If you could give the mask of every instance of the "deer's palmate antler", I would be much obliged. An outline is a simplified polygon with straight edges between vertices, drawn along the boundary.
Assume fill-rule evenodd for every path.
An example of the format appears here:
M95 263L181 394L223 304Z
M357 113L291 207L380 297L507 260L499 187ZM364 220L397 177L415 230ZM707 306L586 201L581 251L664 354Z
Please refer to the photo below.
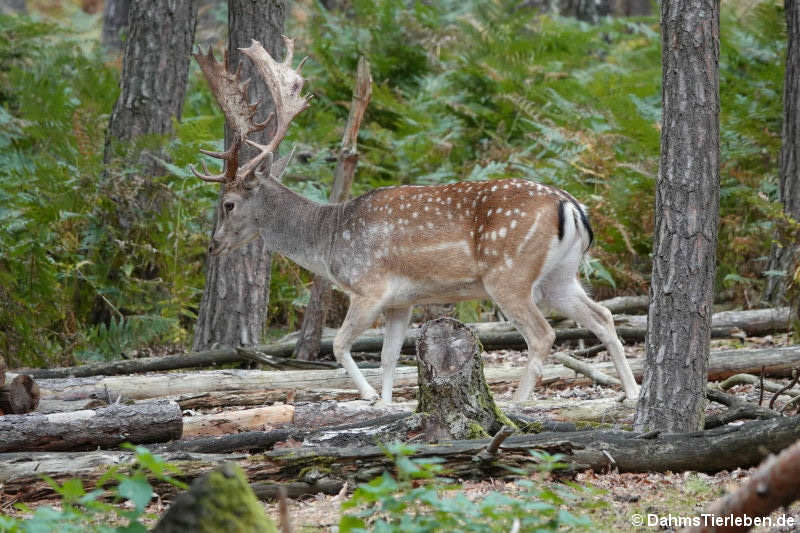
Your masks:
M577 280L578 267L593 238L585 208L565 191L520 179L457 183L440 186L403 186L382 188L341 204L318 204L292 192L278 181L289 159L272 160L293 119L309 105L309 97L301 94L304 83L299 67L292 68L293 41L284 37L287 54L283 62L276 62L257 41L241 52L253 62L271 94L276 110L263 124L253 120L259 102L249 103L246 80L228 70L227 59L220 65L211 54L195 56L235 136L230 148L224 152L202 152L225 161L223 171L217 175L194 172L200 179L225 183L220 220L209 249L212 254L221 254L261 237L270 249L283 254L302 266L331 280L350 295L350 307L334 342L334 354L353 379L364 399L378 397L349 354L352 342L384 312L387 321L382 356L382 400L390 403L393 374L414 304L492 298L527 340L529 362L515 396L524 401L541 379L542 364L556 335L538 308L543 303L588 327L608 347L628 399L637 399L638 390L608 310L592 301ZM275 136L263 145L246 138L274 121ZM258 154L241 167L238 153L245 142L259 149Z

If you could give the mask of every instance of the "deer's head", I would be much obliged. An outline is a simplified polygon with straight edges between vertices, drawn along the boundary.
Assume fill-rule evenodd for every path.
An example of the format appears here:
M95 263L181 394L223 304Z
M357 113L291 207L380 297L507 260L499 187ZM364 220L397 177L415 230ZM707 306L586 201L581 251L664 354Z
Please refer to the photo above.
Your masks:
M242 81L240 69L233 73L229 71L227 54L222 64L217 62L211 50L206 55L198 54L194 56L205 76L234 136L231 146L224 152L200 151L205 154L225 161L221 174L211 175L204 161L202 173L191 167L192 172L201 180L225 184L219 211L219 220L208 251L214 255L226 253L257 238L269 213L268 202L269 190L283 174L292 154L277 160L273 157L295 116L308 107L309 96L301 96L304 80L300 74L304 58L296 69L292 68L293 41L284 36L286 56L283 62L276 62L256 40L250 46L240 51L253 62L267 86L272 97L275 109L263 123L255 122L254 116L261 102L249 103L247 91L250 80ZM274 121L275 134L264 146L248 139L248 135L264 129ZM257 154L243 165L238 162L243 142L257 149Z

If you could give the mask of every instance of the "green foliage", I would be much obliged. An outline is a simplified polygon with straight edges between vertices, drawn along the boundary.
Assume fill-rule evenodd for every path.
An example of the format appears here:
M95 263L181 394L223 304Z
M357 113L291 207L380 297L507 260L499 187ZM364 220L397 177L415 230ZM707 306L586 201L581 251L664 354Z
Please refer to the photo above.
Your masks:
M386 453L395 465L396 476L386 472L368 483L360 485L349 500L342 504L343 513L339 526L342 533L379 532L503 532L511 530L516 522L518 531L556 531L565 526L578 530L592 530L592 524L588 519L575 515L564 509L564 505L581 506L580 495L588 490L575 485L570 486L545 482L546 475L554 470L564 467L561 457L531 450L532 462L536 467L532 478L518 481L519 493L514 495L492 491L474 500L467 498L463 492L456 492L462 487L446 477L447 473L438 458L412 458L415 448L398 443L387 446Z
M156 479L186 489L186 485L170 475L179 473L177 467L165 461L145 448L127 444L123 446L136 452L135 462L131 465L129 473L122 474L119 466L111 467L97 482L93 490L88 491L78 478L69 479L61 484L50 478L42 476L59 496L61 501L58 509L49 506L39 507L34 511L23 505L17 505L18 509L31 516L28 518L20 519L0 514L0 532L15 533L47 533L51 532L66 533L145 533L148 529L141 521L146 518L155 518L152 514L146 513L146 509L154 494L149 479Z
M157 339L161 338L175 326L175 320L158 316L142 315L133 315L128 317L112 318L108 324L101 323L86 330L86 341L91 348L76 353L76 357L82 361L114 360L135 347L148 344Z

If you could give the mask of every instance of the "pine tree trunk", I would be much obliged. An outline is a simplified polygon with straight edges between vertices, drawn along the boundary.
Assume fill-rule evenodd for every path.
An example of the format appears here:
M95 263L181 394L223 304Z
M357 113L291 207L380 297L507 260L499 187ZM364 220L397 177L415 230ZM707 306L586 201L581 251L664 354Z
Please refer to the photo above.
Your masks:
M219 346L233 346L254 344L260 341L265 325L269 298L271 254L260 238L223 256L208 256L206 282L194 335L193 350L197 351ZM243 79L251 78L250 91L252 101L264 101L256 116L256 121L263 121L274 107L266 86L247 59L240 62L239 47L249 47L252 39L258 40L273 57L282 59L284 54L282 38L287 11L286 0L229 0L229 59L232 71L241 64ZM250 136L251 140L264 144L272 135L272 131L262 131ZM242 146L241 161L254 155L250 146ZM231 141L231 135L226 126L226 149ZM215 231L219 208L218 203L215 213Z
M101 39L103 46L110 50L119 51L122 47L122 34L128 25L128 19L130 4L130 0L105 0L103 15L103 25Z
M196 14L196 4L191 0L142 0L130 4L128 31L123 61L121 92L113 109L106 138L104 162L109 163L117 153L123 154L126 160L135 161L139 156L130 153L131 145L128 141L150 134L162 135L171 132L173 118L180 118L186 87L190 55L194 37Z
M637 432L652 429L674 432L702 430L715 274L715 255L718 232L719 180L719 0L664 0L661 5L662 21L662 90L663 108L660 169L656 193L656 223L646 345L646 364L635 424Z
M796 0L785 0L785 13L787 25L788 40L783 98L784 109L782 135L782 146L779 171L780 186L779 190L784 214L800 222L800 2ZM785 301L786 291L797 262L800 249L794 239L779 239L779 243L772 247L769 270L773 272L782 272L783 274L768 277L765 293L765 300L776 303Z

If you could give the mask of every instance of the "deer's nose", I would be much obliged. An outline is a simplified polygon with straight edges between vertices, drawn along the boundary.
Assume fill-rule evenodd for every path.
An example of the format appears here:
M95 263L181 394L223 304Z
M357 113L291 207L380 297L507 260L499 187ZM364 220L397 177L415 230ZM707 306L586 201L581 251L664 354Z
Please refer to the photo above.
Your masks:
M219 242L216 238L212 238L208 249L209 253L214 254L216 250L218 250L220 246Z

